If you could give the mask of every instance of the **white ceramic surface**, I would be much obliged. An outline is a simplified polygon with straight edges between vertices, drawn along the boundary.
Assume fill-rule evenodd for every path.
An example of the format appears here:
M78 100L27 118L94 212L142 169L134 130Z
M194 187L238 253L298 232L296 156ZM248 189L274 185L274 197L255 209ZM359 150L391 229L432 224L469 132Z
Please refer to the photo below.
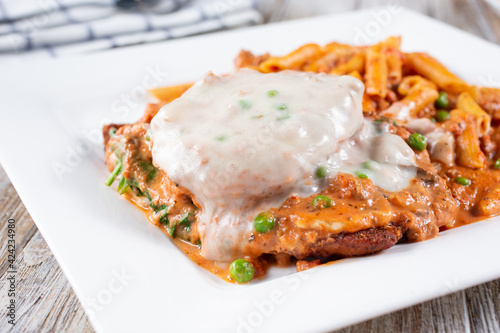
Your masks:
M149 223L140 211L103 184L109 173L105 168L99 127L101 123L134 121L141 115L145 101L144 87L192 81L210 69L219 74L230 71L233 59L242 47L258 53L282 54L307 42L325 43L333 40L350 43L374 42L392 34L403 35L403 50L419 50L431 53L468 81L477 84L500 85L500 48L478 38L420 15L398 8L387 8L282 23L116 50L82 57L31 62L11 60L0 63L0 161L87 311L96 330L101 332L312 332L336 329L500 277L500 241L500 219L493 219L442 233L439 238L420 243L399 245L380 254L341 261L296 274L292 270L273 269L265 280L242 286L228 284L195 265L162 233Z

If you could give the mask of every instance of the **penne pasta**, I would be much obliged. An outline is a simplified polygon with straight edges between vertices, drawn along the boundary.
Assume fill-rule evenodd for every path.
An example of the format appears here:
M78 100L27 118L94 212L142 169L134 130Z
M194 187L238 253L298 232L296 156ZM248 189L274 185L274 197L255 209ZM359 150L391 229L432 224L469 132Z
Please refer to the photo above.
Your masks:
M392 104L388 109L380 114L384 116L394 118L403 122L406 122L417 116L417 114L427 106L435 101L438 96L437 88L435 84L417 75L405 77L398 87L398 93L405 96L403 99Z
M363 107L363 112L366 114L374 113L376 110L375 103L365 92L363 95L362 105ZM362 76L357 70L353 71L346 75L348 75L354 77L363 82Z
M345 63L338 66L337 66L331 70L329 74L336 75L345 75L348 73L355 71L359 72L363 72L365 64L365 57L363 53L358 53L353 56Z
M478 131L479 137L481 137L489 132L490 128L491 118L474 100L468 92L462 92L457 99L457 103L456 107L461 110L465 111L473 116L477 124Z
M476 102L495 120L500 120L500 88L481 87L473 86L470 90L471 93Z
M450 112L450 121L459 123L459 127L463 129L463 132L457 134L456 141L456 163L461 166L474 169L484 168L486 165L486 157L480 148L480 144L477 126L473 116L463 110L455 109Z
M379 45L382 47L382 50L386 55L388 71L388 80L390 85L399 84L402 78L402 68L403 64L402 55L400 51L401 40L401 36L390 36L384 41Z
M324 46L325 52L329 53L332 52L337 51L344 54L350 53L354 50L356 50L360 48L351 45L339 43L337 42L333 42Z
M397 50L400 50L401 42L401 36L389 36L388 38L381 43L381 45Z
M434 58L424 53L411 53L406 55L409 66L420 75L436 83L439 88L452 93L458 94L468 89L467 83L455 75L448 71L446 67L444 66Z
M271 57L264 61L259 65L259 70L264 73L275 72L282 70L288 69L297 70L301 69L305 64L313 62L319 58L324 55L324 49L316 44L306 44L287 55L280 57Z
M403 65L402 56L399 51L392 48L389 48L385 50L386 54L388 71L388 80L391 85L399 84L401 82L403 74L402 71Z
M354 70L347 74L348 75L354 77L363 82L363 79L360 73L358 72L360 71Z
M381 52L381 45L376 45L367 49L366 53L365 66L365 85L366 93L371 96L377 96L383 98L385 98L387 94L388 76L388 70L387 61L385 53Z
M324 47L325 54L305 67L304 70L308 71L317 72L329 72L331 69L339 64L342 64L346 62L355 54L359 52L358 48L351 46L343 44L337 43L330 43Z
M156 88L149 89L149 92L160 101L168 103L180 97L187 90L194 84L192 83L186 83L188 84L183 84L179 85L171 86Z
M150 123L151 121L161 108L162 107L168 103L162 102L158 103L149 103L146 107L146 109L143 115L139 120L138 122L145 123Z
M258 70L258 66L264 61L270 57L267 53L263 55L257 56L250 52L245 50L242 50L235 59L234 62L235 68L248 68L256 70Z
M338 53L334 52L331 52L326 54L322 57L317 60L306 67L305 70L318 73L322 72L326 72L325 73L329 71L331 67L333 67L335 63L339 61L340 57Z

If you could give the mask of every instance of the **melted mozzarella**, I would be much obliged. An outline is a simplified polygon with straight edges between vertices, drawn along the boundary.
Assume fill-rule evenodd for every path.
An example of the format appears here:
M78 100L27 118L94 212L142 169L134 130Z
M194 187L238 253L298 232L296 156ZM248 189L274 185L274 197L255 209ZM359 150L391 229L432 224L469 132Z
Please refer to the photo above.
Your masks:
M365 171L377 186L394 192L407 186L416 173L414 153L400 137L385 132L371 122L363 119L361 103L364 87L360 81L349 76L334 76L291 71L269 74L243 69L224 77L209 74L199 81L180 98L163 107L152 121L153 143L153 160L175 182L191 191L201 211L198 228L202 239L202 255L211 260L231 260L241 254L253 229L253 220L257 214L272 207L278 207L292 194L307 196L318 192L326 184L313 176L318 165L326 167L330 177L341 171L355 173L369 160L375 161Z
M454 164L455 146L455 142L453 134L443 129L430 121L430 119L424 118L417 119L413 119L406 124L405 126L423 135L426 139L428 143L428 149L432 160L439 161L448 166L452 166Z
M328 165L332 175L338 172L344 172L354 174L361 171L368 176L376 186L392 192L401 190L409 186L410 180L414 178L416 174L416 169L415 156L413 151L406 143L403 139L396 135L389 133L387 123L377 124L365 118L364 126L349 140L341 144L341 149L330 157L328 161Z

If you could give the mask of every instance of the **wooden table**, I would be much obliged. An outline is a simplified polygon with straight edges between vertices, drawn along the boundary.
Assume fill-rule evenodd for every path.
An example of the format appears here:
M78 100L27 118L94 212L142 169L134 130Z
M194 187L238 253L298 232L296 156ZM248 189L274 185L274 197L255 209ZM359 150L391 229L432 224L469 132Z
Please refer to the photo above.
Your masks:
M6 225L9 218L15 218L16 224L18 279L18 323L15 327L15 331L30 332L94 332L79 302L44 240L4 172L0 167L0 219L2 259L0 269L2 283L0 289L1 308L0 332L8 331L10 326L5 319L4 310L7 299L5 282L7 269L6 260ZM393 331L430 332L500 332L500 279L492 282L461 291L344 329L339 332L389 332ZM482 0L402 0L398 2L406 7L436 18L498 44L500 40L500 20ZM267 21L271 22L372 7L382 6L395 2L382 0L351 0L260 0L259 5L264 13Z

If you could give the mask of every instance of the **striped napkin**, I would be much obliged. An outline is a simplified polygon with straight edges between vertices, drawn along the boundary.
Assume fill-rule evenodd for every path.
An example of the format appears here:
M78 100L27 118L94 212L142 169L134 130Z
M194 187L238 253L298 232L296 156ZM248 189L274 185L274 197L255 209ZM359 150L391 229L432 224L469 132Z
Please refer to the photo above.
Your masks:
M256 8L255 0L158 0L156 5L147 11L128 11L119 7L120 0L0 0L0 53L7 54L31 51L35 53L46 52L53 56L57 56L94 51L135 44L157 41L224 29L262 23L262 16Z

